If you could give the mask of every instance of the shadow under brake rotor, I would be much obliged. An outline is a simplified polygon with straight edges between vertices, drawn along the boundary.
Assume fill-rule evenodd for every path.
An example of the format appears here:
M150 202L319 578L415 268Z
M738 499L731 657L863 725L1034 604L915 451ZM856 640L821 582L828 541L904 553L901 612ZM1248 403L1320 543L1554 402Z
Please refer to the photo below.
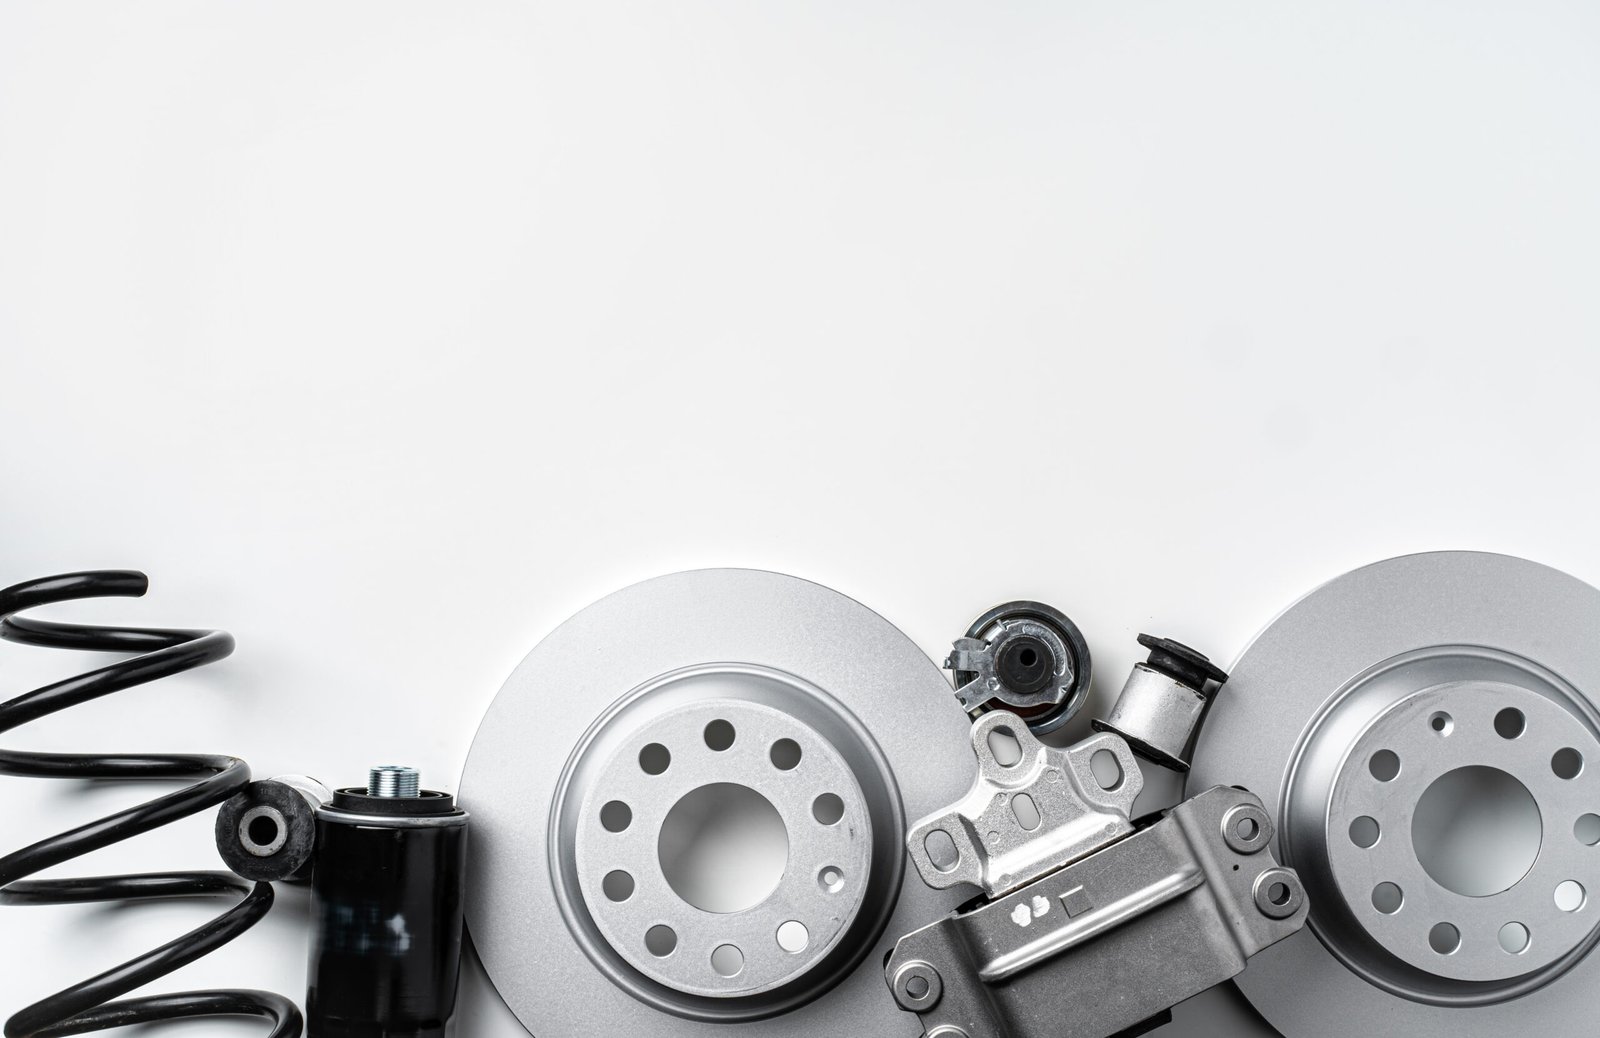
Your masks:
M467 761L461 789L476 822L468 928L491 981L525 1027L540 1038L596 1035L709 1036L736 1022L742 1035L777 1037L826 1034L917 1035L919 1028L882 990L881 965L894 937L932 922L953 908L954 896L904 882L906 822L960 796L969 725L938 669L907 637L863 605L819 585L775 573L708 569L662 577L621 591L581 611L541 642L510 677L487 713Z
M1425 1036L1593 1035L1593 996L1600 974L1600 713L1600 591L1558 571L1517 558L1447 551L1392 559L1349 573L1313 592L1275 620L1244 653L1200 738L1191 781L1199 789L1224 781L1253 790L1277 818L1279 860L1299 871L1312 908L1307 929L1257 956L1236 983L1268 1021L1290 1038L1358 1034Z

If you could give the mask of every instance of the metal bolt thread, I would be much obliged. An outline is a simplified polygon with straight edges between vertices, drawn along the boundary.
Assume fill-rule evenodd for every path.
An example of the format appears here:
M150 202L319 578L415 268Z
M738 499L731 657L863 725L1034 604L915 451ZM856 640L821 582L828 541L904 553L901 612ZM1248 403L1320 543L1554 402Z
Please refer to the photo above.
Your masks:
M405 766L385 765L370 769L366 793L371 796L389 798L417 798L420 794L420 774L417 769Z

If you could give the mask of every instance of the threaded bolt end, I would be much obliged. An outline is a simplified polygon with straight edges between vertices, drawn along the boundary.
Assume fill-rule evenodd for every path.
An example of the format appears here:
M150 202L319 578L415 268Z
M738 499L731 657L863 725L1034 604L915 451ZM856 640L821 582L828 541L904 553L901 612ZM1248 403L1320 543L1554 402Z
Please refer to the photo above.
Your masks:
M389 798L417 798L420 794L420 772L412 767L392 765L384 765L370 769L366 793L371 796Z

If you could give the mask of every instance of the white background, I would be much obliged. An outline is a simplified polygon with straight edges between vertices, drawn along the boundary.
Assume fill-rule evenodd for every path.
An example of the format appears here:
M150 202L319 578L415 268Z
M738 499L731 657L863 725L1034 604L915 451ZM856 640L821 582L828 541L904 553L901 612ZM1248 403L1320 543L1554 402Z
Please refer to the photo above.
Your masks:
M266 775L296 770L347 784L378 760L416 761L435 785L453 786L480 713L515 662L559 620L610 589L665 571L722 563L780 569L828 583L883 612L934 655L983 607L1033 596L1066 608L1090 638L1102 701L1116 692L1146 628L1230 657L1285 603L1350 566L1415 549L1483 548L1528 556L1600 581L1595 459L1600 332L1600 8L1586 2L726 3L5 3L0 16L0 582L98 565L144 567L155 581L150 599L59 611L70 617L228 627L241 647L227 663L6 734L8 747L232 751ZM8 1010L176 934L216 906L0 909L0 1008ZM269 922L166 985L241 984L301 993L303 896L290 892ZM136 799L146 790L5 779L0 845L14 847ZM63 870L82 873L212 865L209 819L195 819ZM5 695L69 673L85 659L16 646L0 648ZM1167 1033L1204 1035L1216 995ZM206 1023L190 1033L259 1034L260 1025ZM511 1033L478 1010L470 1036Z

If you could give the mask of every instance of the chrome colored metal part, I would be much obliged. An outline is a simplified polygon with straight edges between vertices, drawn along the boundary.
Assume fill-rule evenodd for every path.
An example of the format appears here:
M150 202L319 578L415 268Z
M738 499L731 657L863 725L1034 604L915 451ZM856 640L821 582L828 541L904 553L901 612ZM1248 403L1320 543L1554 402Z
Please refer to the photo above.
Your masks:
M242 850L255 857L268 858L280 851L287 842L289 824L287 818L278 808L268 805L261 805L247 809L241 816L238 824L235 828L238 841ZM256 833L260 833L266 842L262 842L256 838Z
M605 1034L706 1036L728 1022L759 1038L841 1033L914 1037L916 1024L884 997L875 974L887 940L949 912L956 898L904 880L905 812L925 813L959 795L965 780L949 763L966 743L968 724L939 672L912 642L873 612L833 591L795 578L753 571L714 570L675 574L628 588L586 608L547 637L511 676L485 717L462 778L463 796L477 827L468 921L478 952L496 988L526 1028L541 1038ZM733 860L707 855L704 837L732 834ZM690 874L708 869L744 892Z
M1189 740L1204 711L1206 699L1193 689L1141 663L1135 665L1118 699L1104 721L1096 720L1095 725L1098 730L1116 733L1145 750L1142 755L1178 770L1186 770L1188 765L1183 756Z
M969 741L979 769L970 792L948 810L914 824L905 844L925 884L941 890L967 883L982 887L990 897L999 897L1135 831L1129 815L1144 781L1128 744L1114 735L1096 735L1064 750L1039 743L1017 716L1001 711L983 714L972 726Z
M1445 552L1390 559L1339 577L1286 610L1242 655L1197 744L1192 783L1238 782L1258 791L1277 824L1276 854L1302 877L1312 909L1308 930L1254 960L1237 984L1271 1024L1290 1038L1368 1033L1485 1038L1511 1032L1577 1036L1592 1033L1592 993L1600 978L1600 796L1600 592L1566 574L1523 560L1481 553Z
M1159 1016L1176 1003L1239 973L1248 957L1301 929L1306 911L1303 892L1293 871L1276 866L1261 840L1252 850L1235 850L1224 832L1260 815L1257 798L1242 790L1219 786L1172 808L1159 822L999 899L954 915L901 939L886 966L886 978L898 1005L917 1014L928 1034L977 1038L1105 1038Z
M1152 650L1148 662L1137 663L1107 718L1093 720L1095 730L1114 733L1125 739L1137 755L1177 772L1188 771L1187 747L1200 724L1211 696L1207 690L1211 683L1224 683L1228 676L1205 657L1182 643L1140 634L1140 644Z
M972 623L965 637L956 640L944 666L952 671L958 700L973 717L990 710L1005 710L1020 716L1035 734L1046 735L1064 726L1086 701L1092 680L1092 659L1080 629L1064 613L1040 602L1016 601L992 608Z
M709 997L749 997L790 984L827 960L849 933L849 924L872 891L874 811L845 756L822 733L791 713L750 700L719 696L671 711L654 723L641 724L608 755L584 796L573 841L576 877L589 917L635 969L667 987ZM660 818L681 803L695 815L690 835L698 839L718 824L771 827L787 851L762 855L763 844L746 833L725 832L727 860L706 882L673 882L678 863L697 852L674 844L673 833L663 824L630 824L619 833L606 825L605 806L626 803L636 819ZM652 955L642 939L654 925L670 925L681 947L705 949L705 955ZM740 812L739 796L706 795L699 811L689 797L730 784L758 795L757 810ZM638 762L649 745L672 747L673 761L662 775L650 775ZM724 945L739 949L743 967L730 977L711 966L711 951ZM800 764L785 771L771 761L772 748L782 741L799 748ZM706 745L705 732L718 723L727 725L733 743L717 750ZM816 804L823 796L836 799L827 825L818 820ZM771 882L744 883L765 865L771 865ZM775 937L785 925L797 936L782 948ZM753 669L744 677L751 682L773 680ZM894 812L878 804L879 825ZM693 676L679 671L674 681L693 682ZM627 886L627 896L618 901L618 883ZM877 897L890 893L878 884Z
M1222 821L1223 838L1230 848L1241 853L1250 854L1260 850L1270 842L1273 830L1269 817L1258 804L1242 804L1226 813Z
M369 795L387 798L412 798L420 795L420 773L416 768L398 765L382 765L370 769L366 790Z

